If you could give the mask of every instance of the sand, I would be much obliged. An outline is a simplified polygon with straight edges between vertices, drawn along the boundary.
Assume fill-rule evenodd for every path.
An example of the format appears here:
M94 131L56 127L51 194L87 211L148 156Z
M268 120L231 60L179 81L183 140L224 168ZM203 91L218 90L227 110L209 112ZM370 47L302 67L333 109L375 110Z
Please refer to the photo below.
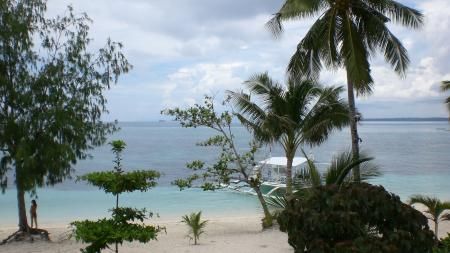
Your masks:
M149 253L147 252L160 253L164 252L171 253L230 253L251 253L255 252L262 253L290 253L294 252L287 242L287 235L275 228L262 231L260 223L260 217L248 215L237 217L205 217L209 222L206 228L206 234L202 235L199 245L195 245L186 237L188 230L185 224L175 219L162 220L164 219L155 220L155 224L167 227L167 233L162 233L158 236L158 240L146 244L134 243L124 243L120 248L120 252L124 252ZM77 242L73 239L67 239L69 229L67 225L61 224L43 224L42 227L48 229L51 234L51 242L38 241L32 242L13 242L6 245L0 246L0 252L17 253L72 253L79 252L83 245ZM450 230L450 222L440 222L440 237L445 237ZM0 238L4 238L16 230L13 226L8 228L0 228ZM430 221L430 228L434 227ZM113 252L106 249L105 252ZM424 209L419 206L418 209Z
M158 236L158 240L146 244L134 243L124 243L120 248L119 252L128 252L145 253L152 252L157 253L161 252L174 253L180 252L185 253L193 252L200 253L230 253L249 253L253 252L264 253L271 253L276 252L283 253L294 252L287 242L287 235L281 232L276 228L262 231L260 223L260 218L256 216L248 216L244 217L229 217L225 218L211 217L204 217L210 221L206 228L206 233L200 239L199 245L193 245L193 241L186 237L188 230L185 224L175 220L159 220L155 221L158 225L165 226L167 230L167 235L163 232ZM54 253L77 252L84 246L80 243L78 243L73 239L66 240L68 228L62 224L53 224L46 227L49 230L52 241L50 242L37 241L33 242L13 242L0 247L0 252L17 253L32 253L50 252ZM11 233L15 231L14 228L0 228L0 238L4 238ZM113 252L106 249L105 252Z

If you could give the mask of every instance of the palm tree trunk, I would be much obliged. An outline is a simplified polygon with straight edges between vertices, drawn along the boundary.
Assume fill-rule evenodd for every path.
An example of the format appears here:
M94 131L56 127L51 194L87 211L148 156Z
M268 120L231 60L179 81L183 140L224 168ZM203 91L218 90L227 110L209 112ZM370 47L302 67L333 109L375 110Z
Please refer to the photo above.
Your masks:
M359 157L359 138L357 128L357 124L356 111L354 91L353 84L350 80L349 76L348 75L348 70L347 72L347 86L348 96L349 110L350 126L352 145L352 151L353 159L358 159ZM360 182L360 168L358 164L353 170L353 177L354 181L359 182Z
M292 183L292 171L293 157L294 156L289 153L286 157L287 158L286 173L286 198L289 199L291 198L293 194Z
M255 186L257 187L253 187L254 191L255 191L263 209L265 222L264 225L268 227L272 226L272 217L270 213L266 202L263 196L259 186Z
M17 182L16 187L17 191L18 209L19 225L18 223L19 229L19 231L26 232L30 231L29 230L29 227L27 219L26 210L25 200L24 196L25 192L24 191L21 187L19 182Z
M438 229L438 220L435 220L434 223L435 223L434 226L435 235L437 239L438 240L439 240Z

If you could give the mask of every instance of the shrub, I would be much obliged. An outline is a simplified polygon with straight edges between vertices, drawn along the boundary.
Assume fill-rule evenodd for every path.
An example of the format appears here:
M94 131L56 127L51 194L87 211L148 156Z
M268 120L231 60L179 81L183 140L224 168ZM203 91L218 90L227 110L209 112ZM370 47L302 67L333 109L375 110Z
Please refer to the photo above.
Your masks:
M301 200L294 198L288 201L286 209L280 213L278 220L281 230L288 233L289 244L294 247L296 253L305 252L349 252L426 253L431 251L435 241L434 235L429 229L426 217L418 211L408 205L401 202L399 197L386 191L383 187L362 183L344 185L339 188L334 185L316 187L311 189L311 194L308 198Z

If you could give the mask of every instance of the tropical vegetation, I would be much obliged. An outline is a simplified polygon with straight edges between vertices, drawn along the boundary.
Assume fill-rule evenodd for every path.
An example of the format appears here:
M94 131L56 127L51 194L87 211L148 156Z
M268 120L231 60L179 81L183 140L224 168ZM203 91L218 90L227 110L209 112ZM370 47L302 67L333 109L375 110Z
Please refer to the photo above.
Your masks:
M290 197L292 193L292 164L298 148L305 144L312 146L324 142L334 129L340 129L348 124L348 106L338 95L343 91L342 87L324 87L314 81L305 79L298 75L288 77L286 85L282 85L274 80L266 73L255 75L244 83L249 93L242 91L235 92L231 90L229 93L238 113L237 115L242 124L249 129L257 140L266 143L280 143L287 159L286 172L286 196Z
M410 206L401 202L399 197L386 191L382 186L375 186L365 183L349 183L340 187L334 184L312 188L308 198L304 199L295 198L288 200L286 209L280 213L277 220L280 225L280 230L288 234L288 242L294 248L296 253L352 252L419 253L430 253L435 243L434 233L429 229L427 219L423 214Z
M428 196L418 195L413 195L408 202L413 205L414 204L420 204L424 205L427 209L425 211L427 218L434 222L434 232L436 237L439 238L438 229L439 222L450 221L450 201L443 202L437 198Z
M201 211L196 213L195 212L190 214L191 215L186 215L182 216L182 222L186 224L189 228L190 229L188 237L192 240L194 240L194 245L197 245L197 243L200 237L204 232L205 234L205 228L208 222L207 220L202 221L201 218Z
M27 210L25 204L25 193L35 194L38 187L49 186L59 183L69 177L73 171L73 166L78 160L88 158L88 151L105 143L108 135L116 130L116 124L101 121L107 112L104 91L117 81L120 76L130 70L131 66L122 52L122 44L107 40L105 46L95 50L90 50L89 25L91 21L87 15L75 13L70 6L62 17L48 18L46 11L46 1L40 0L17 1L11 0L1 0L0 5L0 108L0 183L3 193L8 184L15 184L17 191L18 213L18 224L19 230L12 239L18 239L29 233L47 233L44 231L30 228L27 221Z
M175 108L162 111L163 114L172 116L179 122L182 127L190 128L203 127L213 130L217 134L204 141L196 145L207 147L218 148L219 152L216 162L212 164L208 164L204 161L200 160L193 161L187 164L187 168L194 171L189 177L175 180L173 184L178 186L181 190L185 188L193 187L195 182L202 181L201 187L205 190L214 190L228 185L233 176L245 184L249 186L255 191L264 213L263 227L268 227L272 226L272 217L266 203L260 188L262 183L259 177L252 177L252 170L255 164L255 156L262 145L256 140L251 140L247 150L243 152L235 144L236 139L232 129L232 122L236 115L226 110L218 114L213 98L206 95L203 104L198 104L186 109ZM228 99L223 101L222 105L228 105Z
M87 248L80 250L84 253L98 253L102 250L108 248L110 244L115 244L115 252L118 253L118 245L126 241L130 242L137 241L145 243L156 239L158 233L162 228L144 224L147 219L152 217L153 214L145 209L138 209L119 206L119 197L121 193L128 192L139 191L144 192L156 186L156 181L160 176L159 172L152 170L141 170L125 172L122 166L122 153L126 145L122 140L111 141L112 151L115 155L114 166L114 171L93 172L79 177L79 179L87 182L103 190L107 193L112 193L116 198L115 207L111 209L112 217L100 219L96 221L85 220L72 222L71 224L74 228L74 233L76 240L88 244Z
M386 60L399 75L404 76L410 61L406 49L401 42L387 27L390 22L414 29L421 27L423 23L423 16L421 12L393 0L286 0L281 8L267 24L277 38L284 30L282 24L288 21L318 17L305 36L298 44L297 49L292 57L288 66L288 71L293 75L300 74L312 78L318 78L320 72L324 66L330 69L344 68L346 70L349 113L353 155L356 159L359 154L359 144L360 140L357 129L357 123L359 119L356 108L354 91L359 95L366 95L371 94L373 83L369 61L377 52L381 52ZM359 168L357 167L353 170L355 180L359 180Z

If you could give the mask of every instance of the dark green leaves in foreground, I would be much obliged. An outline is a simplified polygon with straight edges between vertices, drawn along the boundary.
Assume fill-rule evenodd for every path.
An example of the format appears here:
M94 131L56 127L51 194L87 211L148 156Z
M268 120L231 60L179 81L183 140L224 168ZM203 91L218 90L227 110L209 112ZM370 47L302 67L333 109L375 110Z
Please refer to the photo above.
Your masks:
M83 180L89 182L89 183L102 189L107 193L111 193L115 195L121 193L125 192L142 191L140 192L147 191L150 187L155 187L157 183L154 180L160 177L160 173L156 171L148 170L142 170L138 171L135 171L119 174L115 171L97 172L90 173L79 177L79 180Z
M305 199L300 200L295 198L288 201L286 209L280 213L278 220L281 230L288 233L288 242L298 252L330 253L337 252L372 252L395 253L429 253L435 243L435 237L429 229L427 219L423 214L410 206L401 202L399 197L386 191L383 187L362 183L345 184L340 188L335 185L312 187L311 194Z

